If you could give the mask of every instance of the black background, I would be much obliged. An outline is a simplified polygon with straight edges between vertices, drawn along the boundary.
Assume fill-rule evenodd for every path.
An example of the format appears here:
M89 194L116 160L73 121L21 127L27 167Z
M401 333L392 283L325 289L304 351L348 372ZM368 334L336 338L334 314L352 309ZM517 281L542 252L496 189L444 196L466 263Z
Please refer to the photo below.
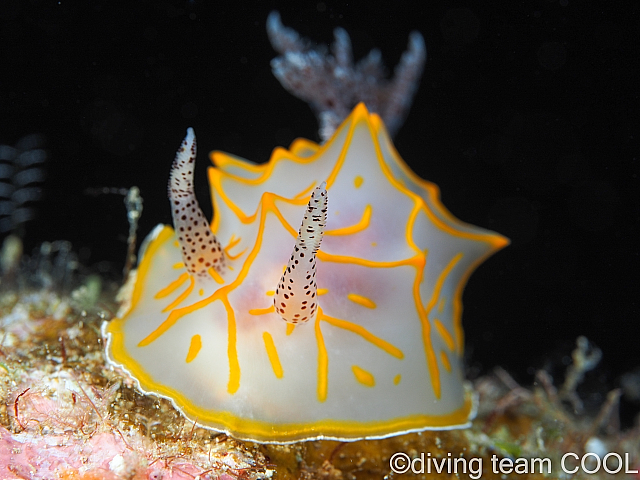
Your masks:
M485 263L473 276L465 292L464 324L470 365L475 373L500 365L528 384L536 367L554 365L553 373L561 371L578 335L585 335L605 351L600 369L589 377L604 389L615 385L618 375L639 366L639 199L638 192L640 119L638 70L640 10L638 2L518 1L430 1L418 8L406 2L236 2L232 7L209 1L58 2L3 0L0 11L0 143L13 144L23 134L38 132L46 136L50 159L37 219L28 225L25 240L29 249L44 240L69 239L88 265L108 260L121 269L126 249L127 219L120 196L89 197L86 188L139 186L145 201L139 235L144 236L156 223L171 223L165 188L170 164L188 125L196 129L200 150L197 186L202 205L209 203L206 180L207 152L218 148L263 163L276 145L287 145L297 136L317 139L315 117L304 103L289 95L271 75L269 62L275 55L267 40L264 24L269 10L279 9L284 23L317 42L330 43L334 26L342 26L350 33L358 59L374 47L381 48L387 67L393 68L406 46L410 30L419 30L425 37L428 55L425 73L410 114L396 138L397 149L416 172L441 186L443 202L459 219L501 232L512 239L512 245Z

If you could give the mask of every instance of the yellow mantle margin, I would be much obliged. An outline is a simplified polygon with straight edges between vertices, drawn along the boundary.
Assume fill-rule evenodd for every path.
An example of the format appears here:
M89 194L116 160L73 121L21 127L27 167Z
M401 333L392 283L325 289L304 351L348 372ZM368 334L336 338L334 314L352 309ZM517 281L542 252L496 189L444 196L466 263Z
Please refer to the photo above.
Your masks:
M167 399L188 418L205 427L220 431L241 440L282 444L305 440L323 439L347 441L382 438L423 430L439 430L463 428L468 427L474 414L474 396L470 386L465 387L465 402L462 408L445 415L431 415L415 414L383 421L367 422L323 420L301 424L297 423L275 424L238 417L229 412L207 410L193 405L189 399L176 390L155 383L151 379L137 363L128 358L128 366L124 367L121 356L124 351L123 336L121 328L123 322L120 317L109 322L105 322L102 327L103 333L107 340L107 349L111 354L112 360L135 379L144 393L151 393ZM154 391L146 391L142 384L152 387ZM315 432L322 432L314 437Z

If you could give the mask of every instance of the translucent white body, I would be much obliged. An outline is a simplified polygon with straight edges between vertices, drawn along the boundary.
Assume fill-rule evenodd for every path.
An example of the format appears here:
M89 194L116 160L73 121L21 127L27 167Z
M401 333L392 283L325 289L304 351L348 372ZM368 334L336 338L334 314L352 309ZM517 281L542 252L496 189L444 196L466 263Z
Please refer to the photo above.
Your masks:
M210 226L228 255L224 273L205 282L194 282L186 271L172 228L157 226L147 240L128 312L104 327L109 338L108 357L131 373L144 389L170 398L188 416L200 424L245 439L279 443L316 438L353 439L384 436L430 428L450 428L467 424L472 407L462 374L461 294L467 278L481 261L509 242L503 236L459 222L440 204L437 187L413 175L396 152L381 121L360 104L324 146L298 139L289 151L276 148L269 163L259 166L225 154L213 153L214 164L209 173L215 214ZM273 296L290 256L311 191L324 181L330 198L324 237L317 259L318 313L312 321L292 326L273 310Z

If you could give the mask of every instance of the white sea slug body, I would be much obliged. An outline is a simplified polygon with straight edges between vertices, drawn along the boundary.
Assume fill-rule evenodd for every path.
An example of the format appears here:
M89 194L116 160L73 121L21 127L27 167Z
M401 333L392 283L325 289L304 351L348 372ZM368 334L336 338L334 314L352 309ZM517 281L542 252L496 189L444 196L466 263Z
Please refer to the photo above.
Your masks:
M288 150L276 148L267 164L259 165L214 151L209 176L215 215L209 228L198 218L198 226L175 222L176 227L213 235L222 248L207 242L201 268L187 260L196 235L188 245L170 226L157 226L145 243L129 310L106 326L109 359L131 373L143 389L166 397L196 423L249 440L280 443L317 438L353 439L379 437L432 428L451 428L467 424L472 407L463 379L462 291L470 274L483 260L509 242L502 236L458 221L441 205L437 187L415 175L398 155L380 118L359 104L324 145L297 139ZM186 145L196 144L190 130ZM194 199L184 199L193 208Z

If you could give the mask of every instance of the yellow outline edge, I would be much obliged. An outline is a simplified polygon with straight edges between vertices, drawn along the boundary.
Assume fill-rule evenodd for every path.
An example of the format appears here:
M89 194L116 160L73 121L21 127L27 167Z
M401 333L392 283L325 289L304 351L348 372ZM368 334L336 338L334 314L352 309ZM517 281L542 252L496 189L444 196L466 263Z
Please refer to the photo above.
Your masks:
M106 349L109 361L123 370L134 380L142 393L156 395L170 401L174 407L189 419L201 426L222 432L236 439L271 444L284 444L323 439L349 442L365 439L382 439L414 432L429 430L448 430L468 428L476 414L478 401L470 383L465 381L465 401L463 407L447 415L413 415L375 422L367 422L324 420L315 422L276 424L242 418L229 412L206 410L192 405L184 395L173 389L150 382L152 388L145 388L149 378L137 363L129 358L128 367L120 361L118 351L124 352L123 334L120 329L121 319L117 318L111 321L103 322L102 333L106 341ZM325 433L318 434L319 430Z

